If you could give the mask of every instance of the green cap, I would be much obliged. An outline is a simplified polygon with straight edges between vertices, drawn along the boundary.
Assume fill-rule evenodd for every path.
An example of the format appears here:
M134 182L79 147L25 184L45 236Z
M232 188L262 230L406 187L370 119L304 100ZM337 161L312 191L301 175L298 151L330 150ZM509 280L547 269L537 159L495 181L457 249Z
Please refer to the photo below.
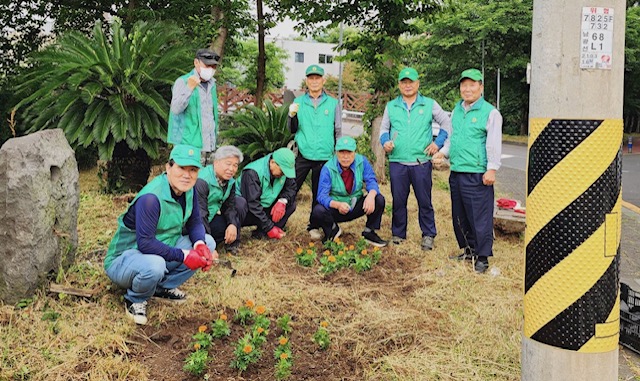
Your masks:
M190 166L194 166L198 168L202 168L200 161L200 149L189 145L176 145L172 150L170 154L170 158L177 164L182 167Z
M356 149L356 141L351 137L345 136L347 137L342 137L337 140L335 147L335 151L340 151L344 150L349 151L355 151Z
M286 148L281 148L273 152L272 158L278 165L281 169L286 178L295 178L295 155L290 149Z
M310 65L306 70L306 71L305 75L308 76L314 74L322 76L324 75L324 69L318 65L317 65L313 64L315 65Z
M405 68L401 70L398 76L398 81L400 81L403 79L407 78L413 81L419 80L418 79L418 72L413 68L409 67L405 67Z
M471 79L475 81L483 81L483 76L481 72L477 69L472 68L464 71L461 74L459 81L460 83L463 79L467 78Z

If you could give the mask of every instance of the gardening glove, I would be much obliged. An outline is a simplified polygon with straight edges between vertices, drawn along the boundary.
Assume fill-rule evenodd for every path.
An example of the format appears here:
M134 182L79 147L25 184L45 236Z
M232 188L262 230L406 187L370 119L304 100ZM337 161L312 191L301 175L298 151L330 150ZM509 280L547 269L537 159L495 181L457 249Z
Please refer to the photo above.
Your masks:
M204 242L200 241L194 245L194 250L206 260L208 266L210 267L213 261L213 257L210 250ZM204 268L203 269L203 271L207 271Z
M299 109L299 104L295 103L292 103L289 107L289 115L290 117L294 117L297 113Z
M267 236L272 239L280 239L285 236L285 232L283 230L276 226L274 226L268 233L267 231Z
M286 208L286 203L284 199L280 199L276 203L271 210L271 213L272 221L276 223L280 221L285 214Z
M211 261L205 266L202 269L203 272L207 272L214 264L217 265L219 260L219 258L218 254L216 250L214 250L213 253L210 253L211 257Z
M196 250L189 250L187 256L186 254L183 263L190 269L194 271L200 268L207 266L207 262L205 258L200 255Z

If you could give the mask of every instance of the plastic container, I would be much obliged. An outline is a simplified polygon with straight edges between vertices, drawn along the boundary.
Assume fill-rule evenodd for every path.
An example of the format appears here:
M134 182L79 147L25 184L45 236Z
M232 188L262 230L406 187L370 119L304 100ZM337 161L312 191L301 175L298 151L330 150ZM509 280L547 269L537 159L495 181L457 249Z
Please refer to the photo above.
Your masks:
M620 344L639 354L640 354L640 294L632 289L625 283L620 283Z

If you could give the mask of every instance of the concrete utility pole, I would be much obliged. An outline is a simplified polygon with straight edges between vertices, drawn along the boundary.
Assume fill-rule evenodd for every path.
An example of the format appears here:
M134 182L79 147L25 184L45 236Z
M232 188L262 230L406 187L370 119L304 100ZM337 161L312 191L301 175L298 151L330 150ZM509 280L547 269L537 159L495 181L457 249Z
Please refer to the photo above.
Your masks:
M619 295L619 281L618 277L621 212L621 166L625 17L625 1L583 0L534 0L533 15L529 141L527 180L527 212L524 314L524 328L522 346L522 381L614 381L618 379Z

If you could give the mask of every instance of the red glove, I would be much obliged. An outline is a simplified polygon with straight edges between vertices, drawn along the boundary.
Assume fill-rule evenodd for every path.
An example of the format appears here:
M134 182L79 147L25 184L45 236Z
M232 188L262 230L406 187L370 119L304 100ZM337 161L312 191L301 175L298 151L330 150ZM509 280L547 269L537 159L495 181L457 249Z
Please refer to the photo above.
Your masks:
M186 256L184 260L184 264L190 269L195 271L196 270L203 267L207 266L207 262L205 258L200 255L196 250L190 250L188 255Z
M286 204L281 201L276 202L276 203L271 210L272 221L276 223L280 221L285 214L286 208Z
M207 264L206 266L202 268L203 273L204 272L208 271L211 267L213 263L213 257L211 252L206 244L202 243L195 247L195 251L202 257L206 260Z
M280 239L285 236L285 232L283 230L276 226L274 226L267 234L268 237L274 239Z

